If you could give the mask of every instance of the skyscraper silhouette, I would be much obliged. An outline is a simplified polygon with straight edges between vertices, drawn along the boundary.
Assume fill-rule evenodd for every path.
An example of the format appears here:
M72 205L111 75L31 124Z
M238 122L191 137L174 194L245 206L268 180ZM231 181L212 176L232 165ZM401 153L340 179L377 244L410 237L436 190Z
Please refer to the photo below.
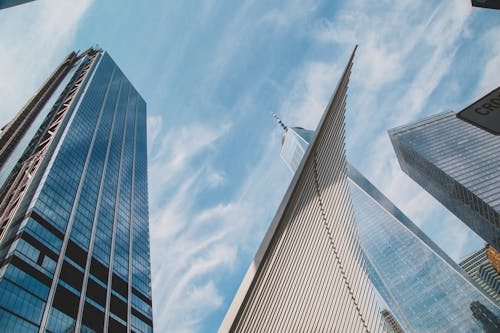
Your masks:
M0 327L6 331L46 332L101 331L120 332L129 329L138 332L152 332L147 182L146 129L146 106L145 102L109 55L101 50L92 48L81 54L72 51L13 120L4 127L0 139Z

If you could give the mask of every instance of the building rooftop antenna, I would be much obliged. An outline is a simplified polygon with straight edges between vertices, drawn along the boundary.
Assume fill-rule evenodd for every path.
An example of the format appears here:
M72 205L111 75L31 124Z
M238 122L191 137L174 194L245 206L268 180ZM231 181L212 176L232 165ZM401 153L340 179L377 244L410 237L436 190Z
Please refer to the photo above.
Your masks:
M271 112L273 116L281 127L286 131L287 131L287 127L277 115L273 112Z

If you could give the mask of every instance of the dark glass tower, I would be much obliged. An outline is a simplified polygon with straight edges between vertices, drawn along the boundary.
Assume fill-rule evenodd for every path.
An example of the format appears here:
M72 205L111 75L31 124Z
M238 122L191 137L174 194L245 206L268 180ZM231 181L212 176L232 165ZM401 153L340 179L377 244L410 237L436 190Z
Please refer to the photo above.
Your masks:
M0 142L0 326L7 331L46 332L103 332L152 332L147 186L146 126L146 103L108 54L102 50L90 49L80 55L73 52L66 58L13 120L3 128Z
M2 9L10 7L19 5L25 3L30 2L35 0L0 0L0 9Z

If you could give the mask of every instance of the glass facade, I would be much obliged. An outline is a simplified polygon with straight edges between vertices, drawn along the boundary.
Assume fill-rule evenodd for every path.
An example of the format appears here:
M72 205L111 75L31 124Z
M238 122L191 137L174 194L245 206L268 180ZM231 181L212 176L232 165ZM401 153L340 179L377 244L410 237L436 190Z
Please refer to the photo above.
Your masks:
M5 183L8 177L11 173L19 160L31 141L31 140L38 130L49 113L53 105L56 103L57 99L62 93L64 89L78 68L78 66L76 65L71 68L62 81L58 86L55 91L41 109L40 111L28 125L26 132L22 135L12 151L6 159L6 160L1 163L0 168L0 186Z
M35 0L0 0L0 9L2 9L18 5L33 1Z
M394 205L358 172L350 165L348 171L354 209L361 245L368 260L377 276L374 283L402 327L409 332L489 332L485 325L489 325L476 317L473 310L475 304L479 304L494 317L500 316L500 308L480 290L458 265L454 262ZM500 325L495 328L500 331Z
M472 254L460 262L459 264L481 288L491 296L497 303L500 307L500 273L488 257L488 250L493 251L495 250L491 248L487 247L481 249Z
M60 84L58 99L63 100L73 93L75 97L60 121L56 117L50 118L50 125L61 123L33 177L34 181L28 184L0 245L0 326L25 331L70 332L74 331L91 332L152 332L152 301L150 277L149 235L147 189L146 103L107 53L99 50L95 56L85 56ZM65 107L65 103L57 103L47 106L54 109Z
M436 115L424 120L390 130L389 134L402 170L445 206L487 242L500 251L500 137L472 125L456 117L455 113L450 111Z
M357 230L370 279L395 318L402 331L413 332L491 332L500 330L500 308L480 290L458 265L454 262L394 205L351 165L347 162L347 172ZM282 158L291 170L295 171L302 157L297 154L282 154ZM290 151L300 151L291 147L298 146L301 141L297 139L297 134L292 137L286 133L283 142L283 149ZM314 131L302 130L300 137L304 141L314 136Z
M305 153L309 144L313 140L314 136L314 131L309 130L298 127L287 127L283 135L282 142L282 148L280 154L281 158L292 172L296 171Z

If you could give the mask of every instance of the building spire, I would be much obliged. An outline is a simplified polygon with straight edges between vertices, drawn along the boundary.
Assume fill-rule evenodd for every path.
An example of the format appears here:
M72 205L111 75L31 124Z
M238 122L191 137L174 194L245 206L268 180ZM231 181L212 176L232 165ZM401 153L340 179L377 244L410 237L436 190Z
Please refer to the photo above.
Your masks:
M273 111L272 113L273 117L274 117L280 126L286 131L287 131L287 127L281 120Z

